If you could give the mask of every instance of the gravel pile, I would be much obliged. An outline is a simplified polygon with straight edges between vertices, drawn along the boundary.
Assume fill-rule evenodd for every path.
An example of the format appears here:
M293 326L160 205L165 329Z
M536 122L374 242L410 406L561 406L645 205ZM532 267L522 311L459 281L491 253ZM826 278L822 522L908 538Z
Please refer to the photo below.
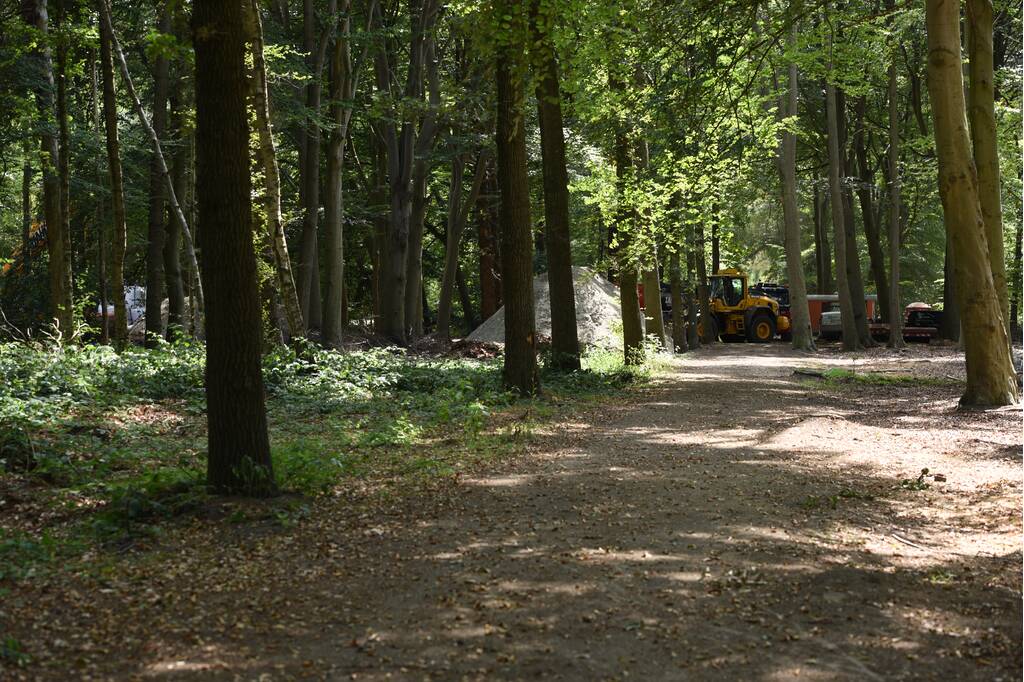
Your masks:
M573 274L578 335L581 344L612 348L616 348L621 345L621 311L617 287L590 267L573 267ZM534 290L536 329L539 336L551 338L551 310L547 274L543 273L535 277L533 286ZM503 307L466 337L468 341L504 343L504 309Z

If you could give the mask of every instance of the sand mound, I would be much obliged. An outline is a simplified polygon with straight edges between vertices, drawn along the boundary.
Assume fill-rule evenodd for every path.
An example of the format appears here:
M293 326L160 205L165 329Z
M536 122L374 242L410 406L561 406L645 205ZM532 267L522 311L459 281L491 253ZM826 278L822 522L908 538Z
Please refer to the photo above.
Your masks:
M585 267L573 267L574 291L578 333L581 344L615 348L621 345L621 312L617 287L592 269ZM533 285L534 291L536 330L540 336L551 338L551 310L547 274L543 273L535 277ZM502 307L468 336L467 341L504 343L504 308Z

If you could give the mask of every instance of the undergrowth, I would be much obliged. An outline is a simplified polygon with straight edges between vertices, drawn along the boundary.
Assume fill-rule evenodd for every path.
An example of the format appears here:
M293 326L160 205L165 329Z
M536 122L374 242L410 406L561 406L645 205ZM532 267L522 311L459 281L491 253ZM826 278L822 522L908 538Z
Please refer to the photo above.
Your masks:
M170 519L203 511L212 501L205 488L204 348L187 342L150 349L130 348L118 354L108 347L12 343L0 344L0 477L39 515L55 520L29 534L15 523L0 524L0 580L25 578L61 552L84 542L121 547L157 536ZM271 502L266 517L285 526L302 516L293 499L329 494L349 480L414 483L446 476L519 448L541 422L554 418L563 404L592 400L648 378L653 366L625 367L615 351L595 351L585 355L582 371L564 373L542 368L542 396L521 401L501 387L501 358L486 360L415 356L393 348L341 353L303 343L271 350L263 362L274 471L284 497Z

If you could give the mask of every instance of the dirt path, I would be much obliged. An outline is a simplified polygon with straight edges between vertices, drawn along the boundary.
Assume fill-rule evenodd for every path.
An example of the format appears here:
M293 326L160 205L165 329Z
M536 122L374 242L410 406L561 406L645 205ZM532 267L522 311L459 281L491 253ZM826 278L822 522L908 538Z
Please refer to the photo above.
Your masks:
M854 362L837 354L798 355L780 347L725 346L688 355L671 375L622 404L593 411L537 439L534 454L422 500L397 503L390 513L360 518L335 499L285 536L220 529L223 551L183 540L175 549L111 576L100 595L72 594L48 604L32 630L52 642L52 660L23 674L57 678L71 664L98 677L265 679L566 679L721 680L1021 679L1021 411L955 413L956 385L811 387L793 368ZM879 350L857 361L859 368L892 369L943 379L962 371L951 350L916 349L898 358ZM67 631L100 632L76 641ZM914 483L926 466L925 488Z

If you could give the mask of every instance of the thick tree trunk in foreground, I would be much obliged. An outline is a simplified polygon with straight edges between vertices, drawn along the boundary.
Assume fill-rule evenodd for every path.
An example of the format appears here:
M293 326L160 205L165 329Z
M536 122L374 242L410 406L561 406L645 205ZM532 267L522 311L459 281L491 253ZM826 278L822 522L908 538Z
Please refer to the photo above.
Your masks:
M113 338L117 346L122 347L127 343L127 323L124 287L124 263L126 247L126 223L122 172L118 131L116 95L115 91L112 50L112 31L108 20L101 21L100 43L101 66L103 85L103 107L108 165L111 187L111 195L114 225L111 265L111 281L115 312ZM104 17L110 17L104 12Z
M162 312L164 281L163 249L165 236L165 184L155 150L151 154L149 173L149 193L147 247L146 252L146 306L145 310L146 330L145 347L154 347L164 335ZM152 115L152 126L157 137L164 139L167 126L167 108L169 93L170 65L166 55L162 49L156 56L153 73L154 81ZM170 34L172 29L169 2L161 2L158 28L161 34Z
M842 340L844 350L856 350L861 348L854 316L854 308L847 275L847 243L840 171L842 164L839 147L835 86L830 82L826 82L826 107L829 165L829 182L836 269L836 277L842 324Z
M800 240L800 217L797 197L796 162L796 134L790 130L785 130L781 133L777 151L777 162L782 188L786 262L790 296L792 332L792 347L799 350L814 350L815 346L811 330L802 260L802 250ZM779 100L778 118L795 118L798 114L798 73L796 63L790 63L788 70L787 94ZM795 23L790 34L790 44L794 44L797 36Z
M712 316L710 304L710 292L706 257L704 225L699 219L693 230L693 245L695 260L695 272L696 282L695 289L701 320L706 321L710 320ZM718 336L715 332L717 325L705 323L702 327L700 343L705 344L711 344L719 341Z
M292 270L284 228L281 201L280 176L269 108L269 92L265 59L262 21L257 0L246 0L247 22L251 34L253 65L251 88L259 141L259 158L263 169L265 186L263 197L267 218L270 246L272 251L280 299L285 312L290 338L305 336L305 325Z
M43 177L43 214L46 222L51 315L64 335L72 334L73 318L73 301L70 234L65 234L63 217L61 209L62 195L58 170L60 163L59 148L53 97L54 79L50 49L46 45L45 37L48 29L47 0L28 0L22 4L22 15L25 22L39 31L44 37L40 44L31 55L37 71L37 84L34 93L40 131L41 168Z
M973 145L973 156L977 172L979 196L994 284L1003 318L1006 324L1008 338L1010 333L1009 298L1004 252L998 147L994 101L993 11L992 0L967 0L967 41L969 60L968 114Z
M580 354L572 273L571 236L569 220L569 192L557 57L549 34L555 18L548 14L541 16L539 0L531 0L531 24L536 65L539 72L536 89L542 156L545 221L544 235L547 258L552 331L551 350L551 365L564 370L580 370Z
M890 332L887 344L890 348L904 348L903 329L903 313L900 294L900 237L901 193L899 169L900 140L899 129L900 124L897 98L898 93L895 57L888 70L888 121L889 147L887 155L888 170L887 174L889 202L888 211L888 229L890 272L889 311L888 315Z
M523 85L516 70L518 66L514 46L499 49L497 63L497 132L496 137L498 178L501 201L500 210L502 275L505 303L505 348L503 378L506 387L526 396L538 393L540 388L536 351L532 266L532 248L529 189L524 121L525 115Z
M959 3L948 0L926 0L929 75L928 84L934 121L934 129L939 168L939 186L946 226L955 255L953 271L961 317L967 372L967 388L960 402L965 405L1006 405L1015 403L1018 398L1017 383L999 300L992 273L977 180L967 127L960 52L960 18Z
M193 12L193 40L195 48L196 92L197 194L207 300L207 345L206 388L209 431L208 484L217 492L261 496L275 491L267 427L261 366L261 313L252 236L248 126L246 106L245 39L242 3L223 4L214 0L195 0Z

